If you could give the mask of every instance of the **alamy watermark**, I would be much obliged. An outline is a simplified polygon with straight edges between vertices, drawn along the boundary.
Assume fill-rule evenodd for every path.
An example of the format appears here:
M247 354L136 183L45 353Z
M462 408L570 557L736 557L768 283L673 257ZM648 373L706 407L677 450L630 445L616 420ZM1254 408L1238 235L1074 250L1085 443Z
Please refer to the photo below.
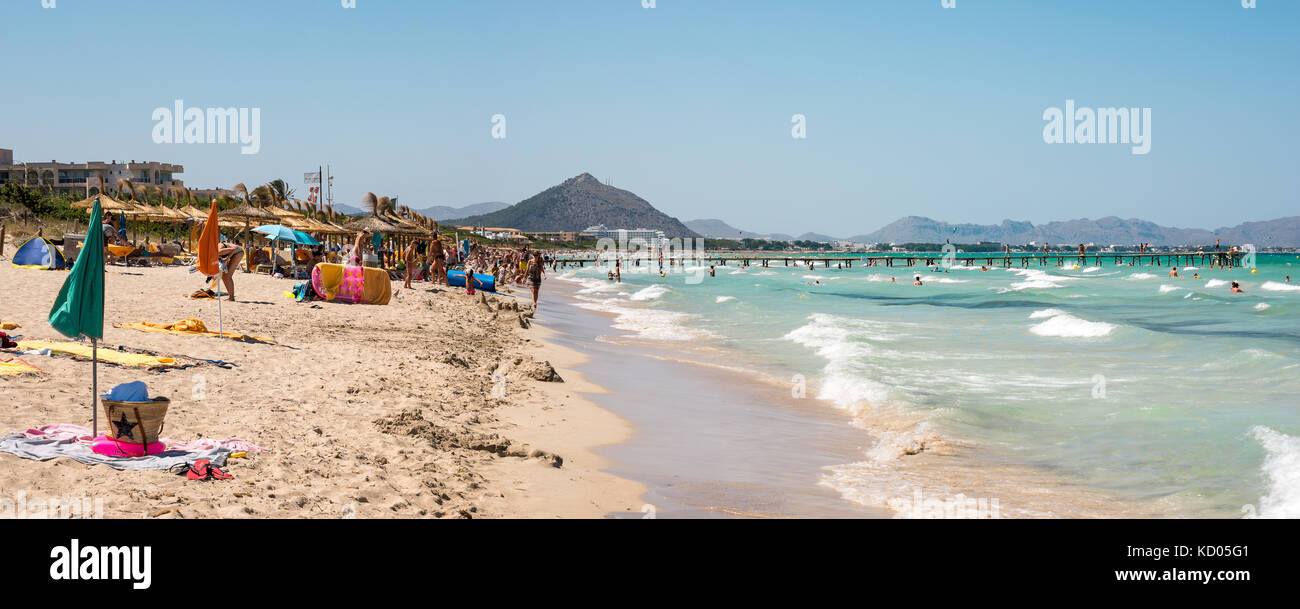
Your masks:
M1070 99L1065 102L1065 108L1049 107L1043 112L1042 119L1047 122L1042 131L1043 142L1051 144L1130 144L1133 155L1145 155L1150 151L1152 143L1151 108L1090 108L1084 107L1076 108L1074 100Z
M896 518L923 519L1000 519L1000 499L970 498L961 493L944 499L936 497L925 497L920 487L914 487L912 496L895 498L888 501L887 506L896 513Z
M183 100L176 99L172 108L158 107L152 112L152 119L155 123L152 132L152 141L157 144L240 144L241 154L248 155L258 154L261 146L261 108L212 108L186 107Z
M491 131L491 135L492 139L506 139L507 135L507 121L504 114L494 114L491 119L492 126Z
M104 515L104 498L72 497L50 497L29 495L27 491L18 491L14 497L0 497L0 520L13 519L102 519Z
M686 276L686 283L690 285L700 284L709 270L707 265L708 259L703 239L693 238L680 238L648 240L639 237L614 239L606 237L598 240L596 246L598 267L612 274L652 274L658 272L663 278L669 274ZM688 266L687 261L696 263Z

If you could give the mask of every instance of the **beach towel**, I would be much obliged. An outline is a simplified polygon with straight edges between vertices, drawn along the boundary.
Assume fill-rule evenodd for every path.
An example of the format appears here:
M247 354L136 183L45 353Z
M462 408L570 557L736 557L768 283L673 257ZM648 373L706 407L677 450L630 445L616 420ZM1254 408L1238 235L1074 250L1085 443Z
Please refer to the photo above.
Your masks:
M391 298L391 283L387 273L382 269L326 263L321 263L316 265L312 271L312 287L323 300L359 304L387 305Z
M45 374L43 371L19 358L11 358L11 359L0 361L0 376L18 376L32 374Z
M171 451L197 452L218 449L227 449L232 452L246 452L251 453L266 452L270 450L249 442L233 438L219 440L202 438L188 441L180 441L163 437L159 441ZM65 441L69 440L89 445L92 441L90 428L72 424L53 424L30 429L18 434L30 439Z
M64 456L87 465L105 465L114 469L139 471L165 470L201 459L208 459L213 465L224 467L232 451L227 448L217 448L197 452L169 451L158 455L130 458L112 457L95 453L89 444L72 439L28 438L21 434L13 434L0 438L0 452L8 453L19 457L43 462Z
M274 340L269 338L242 334L225 331L219 334L208 330L206 326L201 320L190 318L171 324L164 324L145 322L134 322L123 324L115 324L114 328L128 328L148 332L164 333L195 336L221 337L239 341L275 344Z
M124 257L134 252L136 248L133 246L108 245L107 248L110 253L115 257L120 258Z
M98 361L126 367L136 367L152 369L182 367L197 364L180 362L176 358L140 353L134 353L101 346L98 350ZM49 349L52 355L70 356L76 359L91 360L92 350L90 346L72 342L57 342L37 340L21 340L18 347L24 351Z

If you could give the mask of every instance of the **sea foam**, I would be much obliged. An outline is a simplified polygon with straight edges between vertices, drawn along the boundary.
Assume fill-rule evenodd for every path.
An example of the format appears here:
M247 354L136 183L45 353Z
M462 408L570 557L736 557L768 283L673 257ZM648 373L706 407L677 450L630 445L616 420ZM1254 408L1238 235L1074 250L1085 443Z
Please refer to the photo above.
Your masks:
M658 299L669 292L669 288L662 285L656 284L640 290L631 295L630 300L639 302Z
M1048 337L1079 338L1093 338L1107 336L1116 328L1113 324L1101 322L1093 322L1081 319L1056 309L1039 310L1030 315L1030 319L1047 319L1031 327L1030 331L1036 335Z
M1300 518L1300 439L1284 434L1265 426L1255 426L1252 431L1254 437L1266 451L1262 469L1269 482L1268 494L1260 498L1257 516L1261 518L1280 518L1291 519Z
M1300 285L1282 283L1273 281L1269 281L1260 286L1261 289L1269 291L1294 292L1300 292Z

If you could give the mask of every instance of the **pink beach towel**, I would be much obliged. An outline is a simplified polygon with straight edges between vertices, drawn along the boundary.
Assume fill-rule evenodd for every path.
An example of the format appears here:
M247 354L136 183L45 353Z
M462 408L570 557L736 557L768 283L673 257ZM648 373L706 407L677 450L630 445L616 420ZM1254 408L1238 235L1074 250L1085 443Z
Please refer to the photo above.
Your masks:
M231 438L223 440L203 439L188 441L177 441L167 438L161 438L161 443L168 450L195 452L219 448L225 448L235 452L265 452L269 451L250 442ZM29 429L21 434L25 437L35 439L66 440L72 439L80 443L91 444L93 450L95 442L106 438L102 437L92 442L91 429L73 424L53 424L37 428ZM154 454L153 445L150 445L150 454ZM131 445L138 450L139 445Z

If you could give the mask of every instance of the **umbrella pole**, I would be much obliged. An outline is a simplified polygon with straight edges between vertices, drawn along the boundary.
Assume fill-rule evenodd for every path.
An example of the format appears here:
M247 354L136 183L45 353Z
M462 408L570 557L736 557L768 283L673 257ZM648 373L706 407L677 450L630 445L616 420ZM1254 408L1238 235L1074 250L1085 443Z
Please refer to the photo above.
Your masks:
M98 393L97 388L97 338L92 337L92 432L92 439L98 437L97 428L97 418L98 413L97 404Z

